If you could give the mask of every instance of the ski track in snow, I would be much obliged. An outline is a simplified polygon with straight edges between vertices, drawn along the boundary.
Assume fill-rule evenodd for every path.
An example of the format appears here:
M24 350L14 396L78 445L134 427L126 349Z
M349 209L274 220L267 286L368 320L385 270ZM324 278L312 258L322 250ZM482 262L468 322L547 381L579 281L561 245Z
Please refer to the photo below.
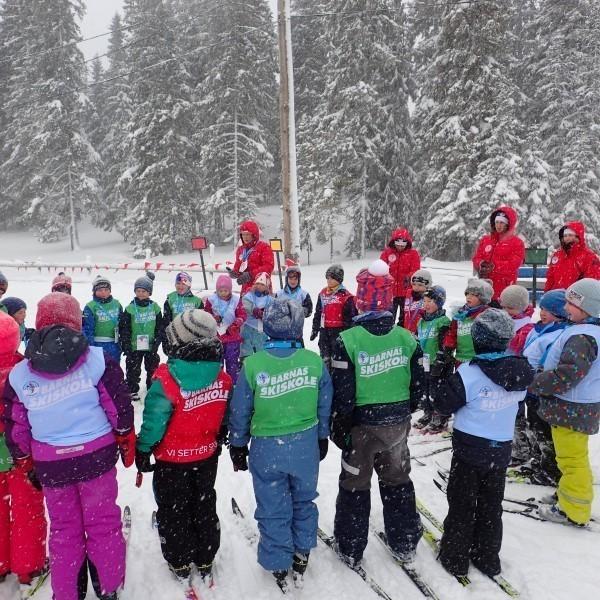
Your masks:
M523 600L597 600L600 588L600 535L593 533L529 520L517 515L504 514L503 575L519 590ZM221 546L215 561L216 586L204 594L203 600L281 600L282 595L271 578L256 562L256 546L249 543L231 511L230 500L233 495L245 513L247 525L258 531L253 516L255 505L250 474L235 473L225 451L220 460L217 481L217 507L222 529ZM120 505L130 504L132 511L132 530L128 556L126 585L121 600L170 600L184 597L182 589L172 578L162 557L157 532L151 528L151 515L155 507L151 486L152 474L146 474L141 489L135 488L135 468L125 470L119 463ZM81 235L83 250L75 256L67 250L67 242L41 246L27 233L3 233L0 240L0 259L33 259L43 256L44 260L68 261L117 262L129 259L128 248L115 234L82 227ZM299 600L322 600L373 599L378 598L357 576L337 560L332 551L320 543L312 552L303 589L292 591L288 597ZM469 575L473 583L465 589L444 572L423 541L418 548L416 565L430 586L445 600L491 600L508 598L495 585L472 568ZM415 586L393 562L382 546L371 535L364 557L364 568L392 598L406 600L423 598ZM36 302L49 291L54 271L22 270L2 267L9 280L8 296L22 297L28 304L27 326L34 326ZM451 452L424 459L426 467L412 462L412 476L417 494L442 521L447 509L445 496L432 485L438 463L449 467ZM332 533L340 460L340 452L330 443L328 456L321 464L318 504L322 529ZM426 260L425 267L431 267L434 281L447 288L448 305L462 303L464 287L471 272L469 262L448 263ZM321 264L303 266L302 283L314 300L323 286L328 257L326 248L318 248L311 256ZM133 282L141 272L104 272L113 283L113 296L126 305L133 297ZM74 278L73 293L83 305L91 299L91 283L98 272L68 272ZM175 273L158 271L156 275L153 298L162 306L167 293L173 289ZM379 254L371 251L366 261L351 261L336 257L346 268L345 284L354 292L356 273ZM549 488L507 483L507 495L524 499L547 492ZM266 239L278 233L279 215L265 208L259 216ZM373 479L371 523L382 529L383 522L377 482ZM590 438L590 456L596 480L600 480L600 436ZM0 588L0 600L12 600L13 581L11 577ZM168 263L197 261L197 254L190 252L169 258ZM224 247L217 250L215 261L233 257L232 249ZM413 453L418 456L438 446L425 444L413 446ZM34 597L40 600L51 600L51 586L47 585ZM203 295L201 273L194 275L194 291ZM143 406L139 403L135 407L137 429L140 425ZM593 513L600 516L600 499L594 499ZM309 337L312 319L305 322L305 340ZM308 347L317 350L316 342L308 342ZM95 597L90 585L88 598ZM208 274L209 287L214 279ZM411 436L409 443L419 440ZM272 283L278 288L276 276Z

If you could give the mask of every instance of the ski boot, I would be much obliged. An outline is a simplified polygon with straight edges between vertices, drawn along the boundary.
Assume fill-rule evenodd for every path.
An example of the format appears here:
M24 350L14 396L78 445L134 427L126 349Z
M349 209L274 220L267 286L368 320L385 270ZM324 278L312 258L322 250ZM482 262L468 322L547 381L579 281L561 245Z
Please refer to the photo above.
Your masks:
M277 585L284 594L289 590L289 583L287 578L288 572L287 570L276 570L271 572L275 579Z
M309 558L309 552L305 553L295 552L293 557L292 568L292 575L294 583L296 587L301 587L303 582L303 577L307 567Z

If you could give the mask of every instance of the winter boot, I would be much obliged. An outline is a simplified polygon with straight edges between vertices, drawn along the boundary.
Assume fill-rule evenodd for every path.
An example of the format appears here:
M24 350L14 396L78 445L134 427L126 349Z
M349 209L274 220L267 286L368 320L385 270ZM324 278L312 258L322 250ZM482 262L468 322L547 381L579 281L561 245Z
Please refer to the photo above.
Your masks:
M430 422L424 430L425 433L433 435L442 433L448 430L448 425L449 417L441 415L435 412Z
M287 592L289 587L288 578L287 580L288 570L276 570L272 572L274 577L277 585L281 589L283 593Z
M213 587L212 563L207 563L209 564L197 565L197 571L198 575L204 584L209 587Z
M547 494L541 497L540 502L542 504L549 505L553 505L557 503L558 501L558 496L556 492L554 492L550 494Z
M585 524L580 524L573 521L559 508L558 504L546 504L539 507L538 512L539 516L543 519L557 523L566 525L570 525L579 528L585 528Z
M420 430L428 426L431 421L434 414L426 412L414 423L413 427L416 429Z
M191 574L191 569L189 565L186 565L182 567L175 567L168 562L168 567L171 572L178 581L182 582L188 580Z
M309 553L304 553L296 552L293 557L292 569L294 573L300 576L304 575L308 564L309 557Z

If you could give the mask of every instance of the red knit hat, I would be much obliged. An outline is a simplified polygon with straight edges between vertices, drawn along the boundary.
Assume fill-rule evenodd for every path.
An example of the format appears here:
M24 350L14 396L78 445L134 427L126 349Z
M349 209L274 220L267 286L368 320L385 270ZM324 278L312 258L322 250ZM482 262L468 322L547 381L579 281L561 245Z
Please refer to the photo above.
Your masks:
M39 330L45 327L56 325L63 325L76 331L82 331L82 312L78 302L74 297L64 293L58 292L53 292L44 297L38 302L36 318L36 329Z
M355 302L357 309L363 312L374 311L385 311L391 308L393 301L393 292L394 280L389 274L389 266L383 261L379 259L371 264L368 269L364 269L359 272L356 278L358 284Z
M19 327L15 320L12 317L5 313L0 311L0 355L13 355L18 349L20 342L20 334Z

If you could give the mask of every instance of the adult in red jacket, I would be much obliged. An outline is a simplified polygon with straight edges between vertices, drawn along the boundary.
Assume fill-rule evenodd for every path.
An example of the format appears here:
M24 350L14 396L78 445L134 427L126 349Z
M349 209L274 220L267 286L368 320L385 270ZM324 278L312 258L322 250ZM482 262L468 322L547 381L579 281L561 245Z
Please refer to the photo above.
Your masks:
M578 280L584 278L600 279L600 258L592 250L587 247L585 240L585 228L582 222L573 221L565 224L559 231L559 238L561 246L552 256L548 270L545 287L545 291L556 289L565 289Z
M395 318L396 312L398 308L404 301L406 291L410 289L410 283L412 274L421 268L421 260L418 251L412 247L412 238L408 230L404 228L398 228L393 231L387 246L380 255L381 259L389 265L389 273L394 278L393 301L393 313Z
M525 256L525 249L524 242L516 235L515 230L518 219L516 212L508 206L501 206L493 211L490 216L491 233L481 239L472 260L474 269L478 272L480 278L491 280L493 287L493 296L492 300L497 302L502 291L508 286L516 283L518 276L518 269L523 264Z
M236 279L238 284L242 285L241 292L242 295L251 289L256 276L261 272L272 273L274 268L274 260L273 253L270 246L267 242L260 240L259 226L253 221L249 220L241 223L239 230L242 243L236 250L236 257L233 269L229 273L232 278Z

